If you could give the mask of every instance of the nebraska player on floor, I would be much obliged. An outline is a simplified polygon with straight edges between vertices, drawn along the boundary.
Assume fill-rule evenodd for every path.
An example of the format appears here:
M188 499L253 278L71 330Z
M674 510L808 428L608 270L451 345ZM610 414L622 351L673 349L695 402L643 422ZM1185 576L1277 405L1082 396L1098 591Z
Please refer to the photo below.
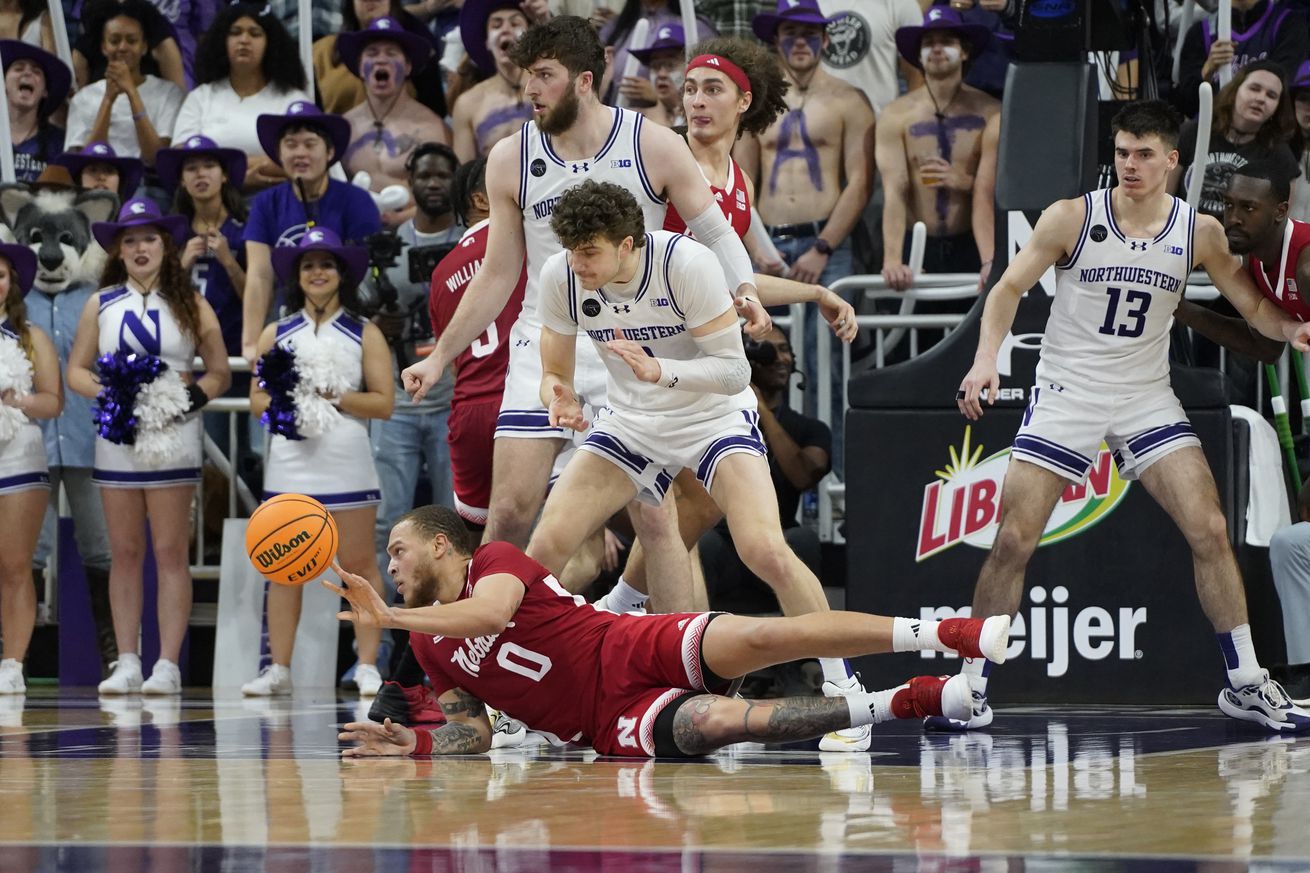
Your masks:
M454 359L455 381L448 430L454 497L457 511L470 524L485 526L491 494L492 456L495 429L509 361L508 338L522 306L527 276L524 268L507 303L485 331ZM455 208L468 228L458 246L440 262L432 277L428 306L435 335L440 337L449 325L473 277L478 273L486 253L490 211L485 182L486 159L480 158L461 167L454 182Z
M558 742L590 743L602 755L680 757L706 754L735 742L790 742L816 737L833 730L931 714L966 718L971 708L967 680L919 676L899 688L838 698L806 697L759 701L729 697L735 678L783 661L815 656L842 658L877 652L929 650L1003 658L1008 641L1009 616L925 621L842 612L778 618L746 618L723 613L668 615L616 614L597 609L563 590L551 574L512 545L496 541L477 548L460 518L450 509L431 505L411 511L393 528L388 546L390 571L406 607L390 608L362 578L340 570L343 587L322 583L351 602L352 610L340 616L376 626L411 630L411 643L439 696L448 723L436 730L411 730L388 721L348 723L338 738L356 744L342 752L343 757L481 753L491 748L491 729L483 704L492 705Z

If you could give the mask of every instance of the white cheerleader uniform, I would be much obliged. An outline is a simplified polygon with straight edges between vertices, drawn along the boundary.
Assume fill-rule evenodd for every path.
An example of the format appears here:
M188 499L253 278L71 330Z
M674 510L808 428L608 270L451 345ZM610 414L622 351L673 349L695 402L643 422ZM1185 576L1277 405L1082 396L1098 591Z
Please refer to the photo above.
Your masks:
M265 476L264 500L282 493L299 493L311 496L330 509L345 509L378 505L381 500L380 484L373 461L367 422L356 417L342 414L335 426L321 435L294 440L276 434L271 437ZM336 359L339 365L344 366L354 390L363 390L362 341L365 321L339 309L332 318L317 326L302 310L277 322L275 343L294 352L301 343L329 343L338 353Z
M156 292L144 294L122 285L98 291L99 356L119 351L153 355L164 360L170 370L161 377L175 378L193 371L196 341L185 333L173 315L168 303ZM177 457L170 458L160 466L151 466L140 460L132 446L112 443L97 434L92 481L100 487L146 489L199 484L202 456L202 421L199 413L192 413L175 426L180 428L183 448Z
M14 493L39 488L49 489L49 479L46 453L41 430L37 424L28 419L11 439L0 442L0 495ZM0 327L0 343L12 342L19 343L21 339L6 320Z

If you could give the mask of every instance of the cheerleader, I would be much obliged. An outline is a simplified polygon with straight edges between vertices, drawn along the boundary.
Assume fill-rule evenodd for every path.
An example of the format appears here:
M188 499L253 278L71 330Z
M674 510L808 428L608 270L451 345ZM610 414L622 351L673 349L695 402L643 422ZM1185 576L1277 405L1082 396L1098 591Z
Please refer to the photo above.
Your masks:
M0 662L0 695L25 693L23 663L35 623L36 603L31 564L48 497L49 479L42 432L32 419L49 419L60 415L63 399L58 356L51 341L41 330L27 323L24 299L36 275L36 256L25 246L0 244L0 459L0 531L4 531L5 546L0 551L0 629L3 633L3 658Z
M202 448L199 409L229 386L230 372L218 321L210 305L195 291L180 264L178 247L187 230L183 216L162 216L154 202L138 198L125 203L116 222L96 222L91 230L108 254L100 291L90 298L82 314L68 365L68 387L82 396L98 398L99 412L93 480L100 490L111 547L110 598L119 655L110 677L98 686L101 694L178 694L182 690L178 659L191 611L192 593L189 558L191 504L200 475ZM148 520L157 574L160 657L144 684L138 647L143 597L143 566ZM204 376L193 376L193 358L202 359Z
M368 259L365 248L343 245L331 229L311 226L297 246L272 249L272 265L287 289L287 308L292 314L265 328L257 346L261 377L251 387L251 414L262 416L272 434L266 466L264 499L289 491L311 495L332 510L341 537L337 557L342 566L360 573L381 593L382 583L374 551L373 533L381 491L371 452L367 420L389 418L394 404L391 353L379 328L357 315L357 288L366 273ZM290 666L302 599L302 588L272 584L267 594L268 632L272 663L241 689L248 696L284 695L291 692ZM355 625L359 661L355 679L362 698L376 695L382 680L376 666L380 629ZM272 364L280 356L294 360L298 388L289 392L277 382Z

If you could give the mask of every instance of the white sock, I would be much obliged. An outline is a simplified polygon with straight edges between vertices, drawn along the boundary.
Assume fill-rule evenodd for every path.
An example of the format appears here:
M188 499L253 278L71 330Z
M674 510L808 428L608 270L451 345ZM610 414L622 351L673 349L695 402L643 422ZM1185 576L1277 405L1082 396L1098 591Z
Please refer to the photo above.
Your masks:
M619 580L611 591L602 599L601 605L613 612L621 613L628 612L643 608L649 599L649 595L641 592L629 585L621 575Z
M934 651L955 653L954 649L942 642L939 637L939 621L896 617L893 621L892 652Z
M985 697L991 666L991 662L984 658L964 658L961 673L967 677L971 690Z
M117 660L117 666L126 669L134 666L139 673L141 667L140 655L136 653L119 653Z
M1254 650L1249 623L1234 627L1230 632L1216 634L1226 665L1229 684L1234 689L1260 684L1264 677L1263 672Z
M846 685L853 675L845 659L835 658L818 658L824 681L842 685Z
M872 724L880 724L894 719L892 712L892 700L899 688L874 692L862 692L845 696L850 714L852 728Z

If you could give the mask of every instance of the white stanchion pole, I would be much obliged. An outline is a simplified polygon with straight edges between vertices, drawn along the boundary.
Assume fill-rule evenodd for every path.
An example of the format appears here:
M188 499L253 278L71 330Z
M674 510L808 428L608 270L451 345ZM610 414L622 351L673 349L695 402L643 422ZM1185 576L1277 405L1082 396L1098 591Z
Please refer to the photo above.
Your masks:
M686 59L690 61L693 56L692 51L699 39L699 33L695 11L695 6L693 0L682 0L680 7L681 16L684 33Z
M72 71L73 67L70 42L68 36L64 12L61 0L48 0L48 10L51 21L57 55Z
M12 138L7 91L4 87L0 87L0 144L0 181L7 183L16 183L16 177L14 157L14 144Z
M1178 82L1180 75L1181 53L1184 40L1191 27L1195 14L1196 0L1185 0L1182 11L1173 53L1172 82Z
M648 48L648 35L651 24L647 18L640 18L633 27L629 41L629 50L619 82L620 86L624 80L636 76L640 65L639 59L631 53L632 48L643 49ZM631 102L625 98L624 103L631 108Z
M299 31L298 38L301 61L305 72L307 83L306 90L311 99L316 99L316 85L314 74L312 54L313 34L312 0L298 0L298 13Z
M1206 167L1209 160L1209 143L1213 114L1213 89L1209 82L1203 82L1199 87L1199 105L1197 135L1191 174L1187 188L1186 202L1194 208L1198 207L1201 197Z
M922 269L926 243L926 224L920 221L915 223L912 229L911 247L909 265L913 276L917 278Z
M1231 18L1231 0L1219 0L1218 13L1218 41L1231 41L1232 37ZM1221 88L1231 81L1233 74L1232 63L1230 62L1219 69L1219 82Z

